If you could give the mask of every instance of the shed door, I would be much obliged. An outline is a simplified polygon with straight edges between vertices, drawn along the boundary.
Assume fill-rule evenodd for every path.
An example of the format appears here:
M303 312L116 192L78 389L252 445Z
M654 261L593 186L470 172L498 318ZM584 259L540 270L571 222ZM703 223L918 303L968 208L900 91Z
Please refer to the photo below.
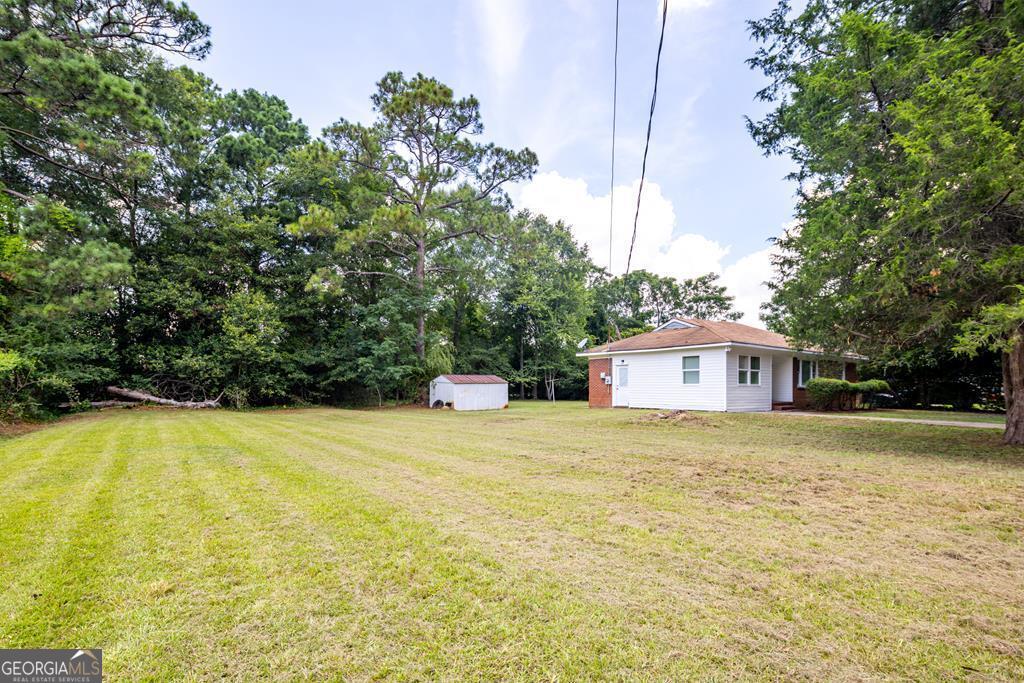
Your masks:
M615 365L613 369L613 406L620 407L629 407L629 366L625 364L621 365Z

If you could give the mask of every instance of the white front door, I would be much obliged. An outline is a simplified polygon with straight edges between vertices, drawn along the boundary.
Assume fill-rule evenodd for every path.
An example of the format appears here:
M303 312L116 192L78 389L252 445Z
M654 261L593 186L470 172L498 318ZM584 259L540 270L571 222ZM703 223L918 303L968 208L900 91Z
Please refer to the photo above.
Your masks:
M629 365L615 365L613 373L613 398L612 403L614 407L629 407Z

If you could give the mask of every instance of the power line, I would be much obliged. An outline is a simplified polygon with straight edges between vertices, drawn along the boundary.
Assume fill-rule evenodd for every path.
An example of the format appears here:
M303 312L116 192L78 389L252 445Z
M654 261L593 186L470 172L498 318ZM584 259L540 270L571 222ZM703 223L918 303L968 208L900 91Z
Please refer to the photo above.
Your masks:
M634 223L627 264L626 273L630 272L631 260L636 238L638 219L645 176L647 159L651 134L653 118L656 104L659 73L665 28L667 20L668 0L663 0L663 12L660 37L658 46L653 91L649 115L639 188Z
M612 263L613 249L612 245L614 217L615 159L616 128L617 118L617 73L619 26L619 0L616 0L615 17L615 31L613 73L613 105L611 153L610 194L609 237L609 251L608 272L612 273Z

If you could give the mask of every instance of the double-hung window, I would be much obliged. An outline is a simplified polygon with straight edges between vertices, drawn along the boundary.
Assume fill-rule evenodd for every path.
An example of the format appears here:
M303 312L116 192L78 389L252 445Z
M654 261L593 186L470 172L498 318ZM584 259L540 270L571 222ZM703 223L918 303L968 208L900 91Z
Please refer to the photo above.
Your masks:
M799 368L798 387L803 388L812 379L818 376L818 362L814 360L799 360Z
M761 358L758 356L750 356L740 355L738 358L738 383L742 385L760 385L761 366Z
M700 384L700 356L684 356L682 359L682 375L684 384Z

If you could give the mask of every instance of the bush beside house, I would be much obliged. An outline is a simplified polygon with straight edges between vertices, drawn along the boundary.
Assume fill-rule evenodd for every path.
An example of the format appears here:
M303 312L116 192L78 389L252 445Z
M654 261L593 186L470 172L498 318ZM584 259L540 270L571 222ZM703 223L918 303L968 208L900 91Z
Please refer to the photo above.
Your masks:
M808 396L811 407L817 410L852 410L858 407L867 408L873 407L878 394L890 391L890 387L886 381L877 379L855 382L838 379L820 377L809 380L806 386Z

